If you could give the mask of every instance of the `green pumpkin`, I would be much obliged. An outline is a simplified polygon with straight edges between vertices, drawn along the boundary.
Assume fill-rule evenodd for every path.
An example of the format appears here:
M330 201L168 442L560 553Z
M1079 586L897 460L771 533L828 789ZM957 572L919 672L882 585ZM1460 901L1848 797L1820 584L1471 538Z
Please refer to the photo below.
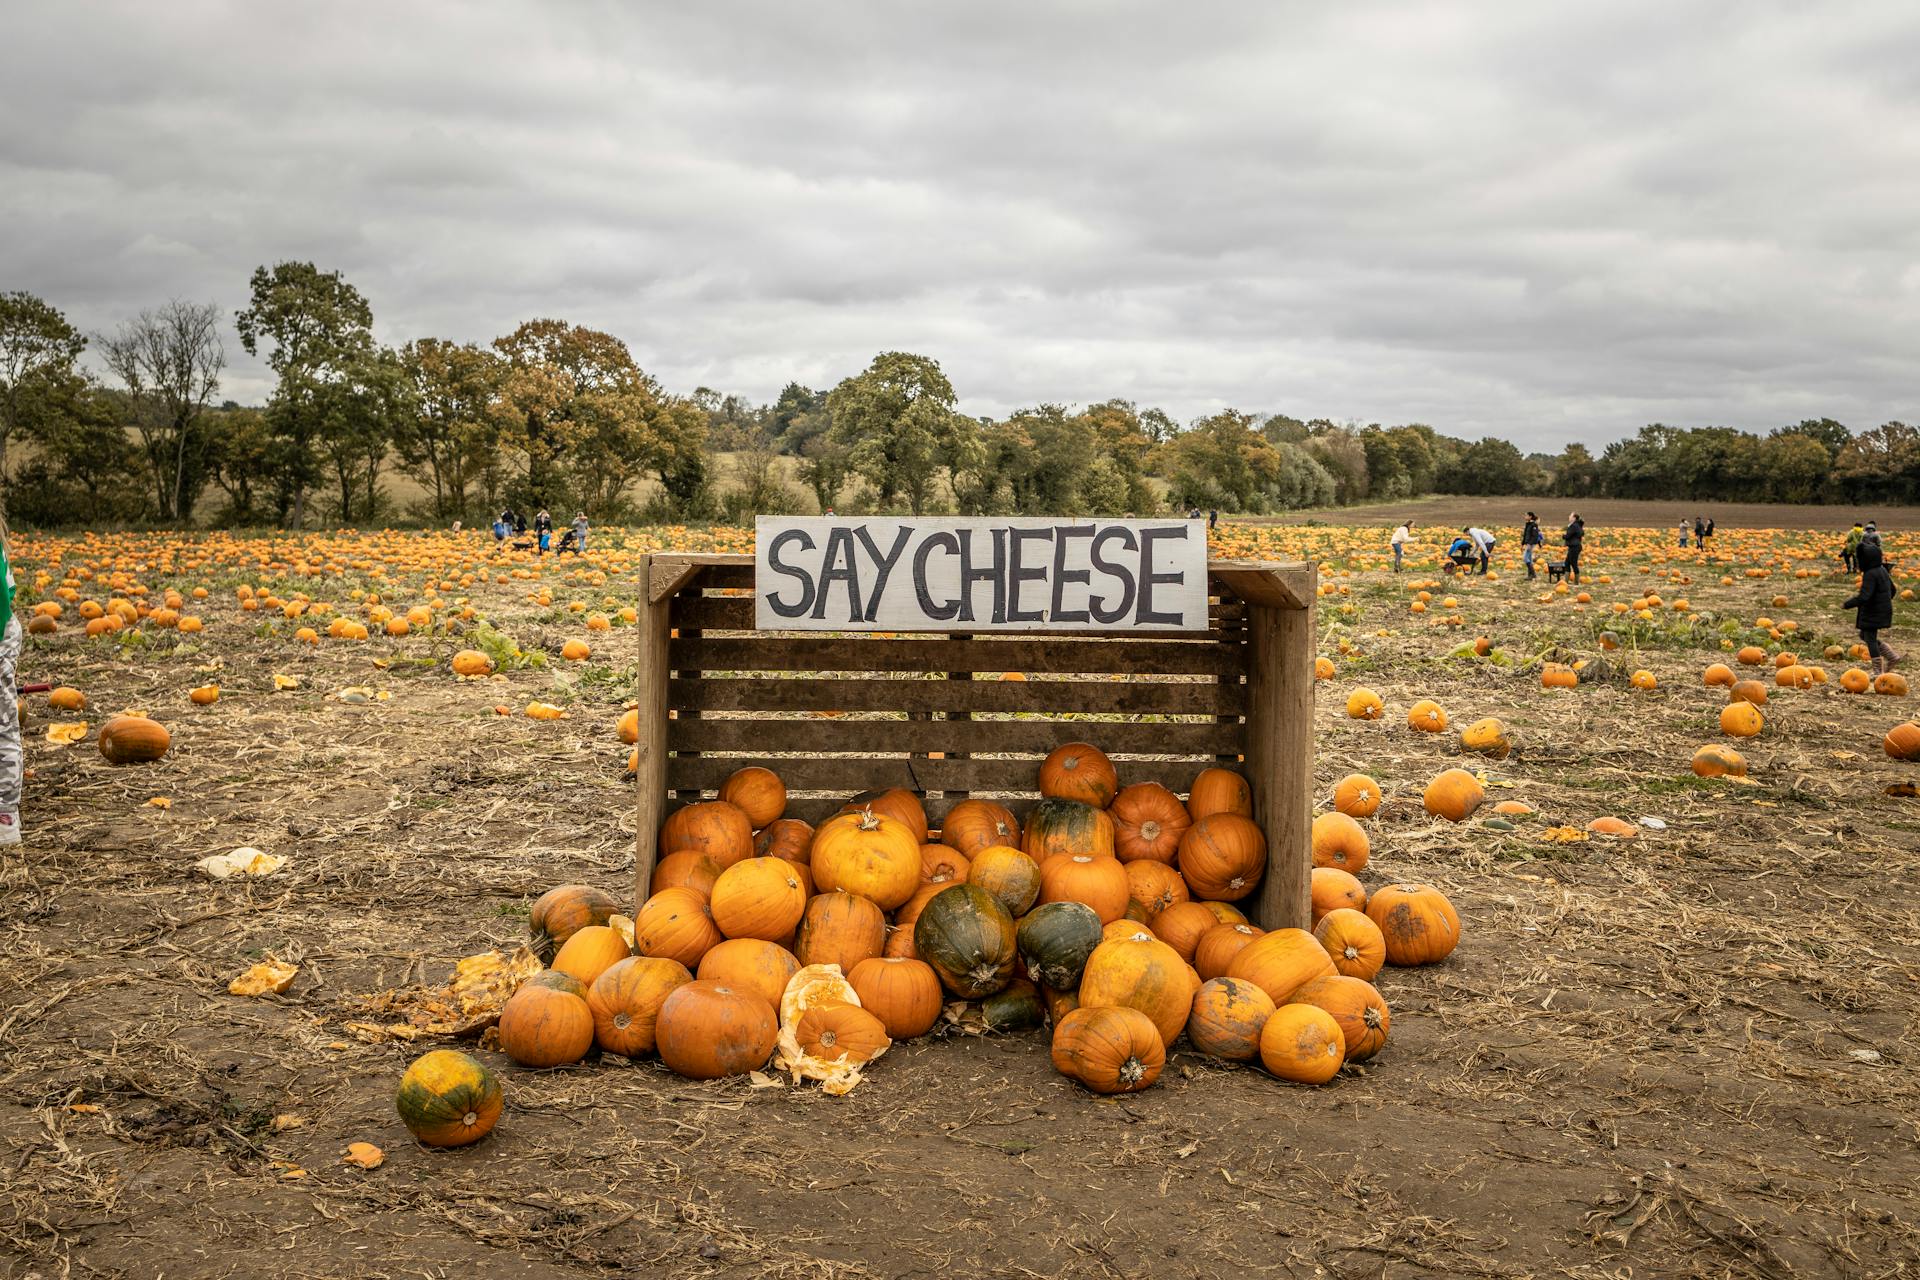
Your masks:
M1039 990L1030 982L1016 978L1006 989L985 999L981 1004L981 1014L987 1029L998 1032L1012 1032L1028 1030L1041 1025L1045 1018L1045 1006Z
M1028 973L1034 980L1056 990L1077 989L1087 959L1103 939L1103 929L1098 914L1085 904L1073 901L1061 901L1041 905L1019 920L1016 936L1017 946Z
M1078 801L1062 799L1046 799L1036 804L1026 817L1022 849L1040 863L1052 855L1115 856L1116 829L1113 819L1105 811Z
M1016 937L1012 918L993 895L975 885L953 885L932 897L914 924L914 944L919 958L930 965L950 992L965 999L977 999L1003 990L1012 980L1016 958Z
M453 1050L434 1050L416 1060L405 1073L395 1098L396 1110L409 1130L425 1145L440 1147L460 1146L477 1141L490 1132L501 1112L503 1100L501 1087L491 1071L472 1056Z

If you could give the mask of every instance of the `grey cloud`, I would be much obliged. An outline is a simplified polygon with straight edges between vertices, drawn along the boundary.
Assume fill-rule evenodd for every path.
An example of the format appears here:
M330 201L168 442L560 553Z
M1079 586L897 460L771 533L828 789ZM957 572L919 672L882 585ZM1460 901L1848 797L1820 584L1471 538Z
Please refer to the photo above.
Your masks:
M1123 395L1188 417L1227 405L1507 434L1529 448L1607 439L1655 419L1761 428L1824 412L1860 426L1920 414L1920 254L1920 16L1909 3L1537 3L821 5L26 3L11 2L0 66L0 287L35 289L96 330L173 295L240 305L253 266L292 257L340 268L369 295L386 340L429 334L484 341L537 314L615 331L670 388L709 384L769 399L788 378L828 386L884 348L918 349L941 359L971 412ZM260 398L269 380L231 341L230 395Z

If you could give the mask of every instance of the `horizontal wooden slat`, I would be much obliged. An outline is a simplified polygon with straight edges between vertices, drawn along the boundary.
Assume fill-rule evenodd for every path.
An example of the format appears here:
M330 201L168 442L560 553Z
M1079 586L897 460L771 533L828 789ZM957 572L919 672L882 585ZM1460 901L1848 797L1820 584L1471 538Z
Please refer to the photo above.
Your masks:
M671 625L678 629L699 629L721 631L753 631L755 627L754 599L750 596L689 595L684 593L675 597L670 606ZM1216 602L1209 607L1209 618L1216 625L1240 626L1244 623L1245 605L1237 601ZM1204 642L1211 638L1203 633L1185 632L1165 632L1165 639ZM1137 631L1061 633L1072 637L1133 636L1143 634ZM993 633L981 633L983 639Z
M670 645L670 664L675 668L709 671L978 672L1243 675L1247 645L1235 643L1190 644L1146 640L1078 641L1066 638L1043 640L865 639L814 636L768 637L713 637L681 638Z
M1243 723L944 720L739 719L689 718L669 721L668 748L672 751L724 752L742 756L778 752L889 754L915 752L1044 754L1067 742L1088 741L1110 754L1193 755L1238 754L1244 747L1245 728ZM781 763L767 761L778 772Z
M861 759L796 757L765 762L774 766L791 792L822 791L850 795L863 791L897 787L918 791L956 791L1032 793L1037 787L1038 759L942 759L887 757ZM705 755L670 757L667 762L668 788L714 791L747 760L741 758ZM1213 763L1209 760L1123 761L1115 763L1123 784L1155 780L1184 792L1201 770Z
M669 681L668 706L683 711L929 711L1031 713L1079 712L1129 714L1210 715L1239 713L1243 685L1212 680L1177 680L1085 681L1062 680L996 681L964 680L760 678L734 679L709 677Z

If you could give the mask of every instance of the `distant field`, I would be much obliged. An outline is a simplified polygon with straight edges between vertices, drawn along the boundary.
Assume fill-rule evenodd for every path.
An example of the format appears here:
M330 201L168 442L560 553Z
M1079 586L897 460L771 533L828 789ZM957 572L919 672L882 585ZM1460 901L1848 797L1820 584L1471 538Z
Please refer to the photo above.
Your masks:
M1610 499L1433 496L1394 503L1304 510L1273 516L1232 517L1235 521L1260 525L1294 525L1312 523L1390 527L1410 517L1417 525L1455 527L1471 523L1488 523L1490 527L1519 526L1529 510L1539 513L1544 526L1564 526L1570 513L1577 510L1591 528L1626 527L1676 527L1681 516L1711 518L1719 531L1742 529L1790 529L1837 530L1849 527L1855 519L1873 520L1888 529L1910 529L1920 525L1920 507L1765 504L1726 504Z

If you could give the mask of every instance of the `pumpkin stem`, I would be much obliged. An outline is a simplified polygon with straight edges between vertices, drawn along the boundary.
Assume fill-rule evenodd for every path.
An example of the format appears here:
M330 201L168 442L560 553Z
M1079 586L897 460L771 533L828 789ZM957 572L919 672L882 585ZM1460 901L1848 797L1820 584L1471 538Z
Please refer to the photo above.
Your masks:
M1145 1069L1137 1056L1129 1056L1120 1066L1117 1073L1117 1077L1123 1084L1130 1085L1138 1084L1145 1077Z
M865 832L870 832L878 829L880 824L879 818L874 812L870 804L860 811L859 829Z

